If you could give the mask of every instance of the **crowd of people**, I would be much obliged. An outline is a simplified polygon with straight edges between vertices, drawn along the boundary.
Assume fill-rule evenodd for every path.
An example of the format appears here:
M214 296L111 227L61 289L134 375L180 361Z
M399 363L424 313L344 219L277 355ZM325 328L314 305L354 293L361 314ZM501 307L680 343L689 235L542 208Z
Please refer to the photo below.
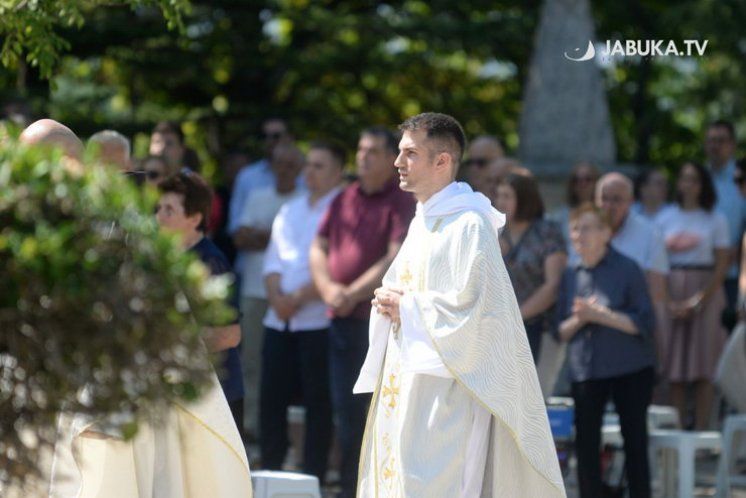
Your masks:
M506 156L498 137L474 137L467 149L458 176L506 216L498 239L503 259L513 286L535 364L541 362L543 341L567 342L565 363L545 394L570 395L574 400L579 489L583 498L601 497L600 443L602 418L610 400L619 415L631 498L651 496L646 414L651 401L676 407L686 428L702 430L712 426L714 408L713 374L730 330L743 312L746 289L738 286L741 247L746 211L746 163L735 161L737 141L732 123L717 120L705 130L703 164L688 160L675 171L671 182L663 169L646 170L634 178L617 171L603 173L590 162L575 164L567 179L567 203L548 213L535 175L516 160ZM358 466L370 395L352 393L368 348L368 330L373 294L398 252L418 207L413 196L399 188L400 179L394 164L400 152L397 134L381 126L361 131L354 157L355 175L346 174L347 150L337 142L311 141L303 152L284 119L272 118L263 122L264 157L252 162L242 150L228 153L221 162L223 183L211 189L200 176L196 155L186 147L180 125L164 122L153 128L148 156L136 161L130 157L130 141L115 131L102 131L89 138L101 159L160 191L156 217L162 228L182 234L184 248L193 251L216 273L234 272L238 287L233 302L241 318L233 325L209 328L208 348L223 355L221 384L244 442L260 445L259 468L281 469L289 448L287 408L297 404L306 408L302 469L325 482L333 438L338 443L340 497L355 497Z

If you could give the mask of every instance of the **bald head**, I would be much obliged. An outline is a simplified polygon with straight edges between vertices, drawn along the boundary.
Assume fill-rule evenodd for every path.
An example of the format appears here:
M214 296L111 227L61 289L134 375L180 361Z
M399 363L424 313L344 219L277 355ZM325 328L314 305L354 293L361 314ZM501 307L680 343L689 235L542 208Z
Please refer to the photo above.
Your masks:
M88 143L94 147L99 158L102 162L116 166L122 171L128 171L131 169L130 154L130 142L125 136L114 130L103 130L91 136Z
M596 196L600 195L604 189L609 189L609 188L620 191L626 195L631 199L633 198L634 188L632 180L623 174L616 172L612 172L604 175L598 180L596 187Z
M475 138L469 145L467 153L468 158L474 160L484 159L489 162L504 156L504 150L498 139L493 136L483 135Z
M626 219L633 201L633 194L634 190L633 183L626 175L615 172L603 175L597 182L595 195L596 199L596 205L607 212L612 223L614 231L618 230Z
M28 126L21 134L18 140L23 144L31 146L40 145L44 145L54 147L60 147L64 152L66 156L80 160L83 154L83 145L79 138L66 126L56 121L49 119L41 119Z

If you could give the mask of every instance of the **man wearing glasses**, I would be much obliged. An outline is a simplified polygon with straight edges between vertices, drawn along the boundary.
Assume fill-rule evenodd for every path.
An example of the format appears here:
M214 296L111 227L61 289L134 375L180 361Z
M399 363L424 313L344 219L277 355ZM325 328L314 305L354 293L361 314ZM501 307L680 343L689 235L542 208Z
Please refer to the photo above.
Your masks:
M243 167L237 175L235 180L229 208L228 230L231 234L238 229L238 223L251 190L258 188L274 186L275 178L269 163L269 159L277 146L282 143L288 143L292 141L292 136L284 119L274 117L266 119L262 125L261 135L264 143L264 157ZM236 270L240 270L238 261Z
M735 305L738 291L738 267L735 256L740 243L746 217L746 201L741 197L738 187L734 182L736 171L735 154L737 143L733 125L730 121L719 120L710 124L706 132L704 147L707 159L706 164L710 170L717 194L717 200L716 209L725 215L728 221L732 251L733 265L729 268L724 285L727 299L727 307L723 316L723 322L729 332L736 323Z
M462 164L463 178L474 190L482 193L492 199L492 183L496 183L489 171L496 160L504 157L504 151L500 142L495 136L483 135L475 138L468 147L466 158Z

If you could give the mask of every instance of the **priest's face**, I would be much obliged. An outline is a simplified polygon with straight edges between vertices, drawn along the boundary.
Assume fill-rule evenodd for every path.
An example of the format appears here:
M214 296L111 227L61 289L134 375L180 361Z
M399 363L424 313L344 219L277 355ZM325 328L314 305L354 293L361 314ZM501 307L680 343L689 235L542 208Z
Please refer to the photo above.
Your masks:
M405 191L413 193L419 202L423 202L449 183L451 174L450 157L446 152L437 152L432 141L427 138L426 131L421 130L404 131L399 146L400 152L394 163L399 173L400 188Z

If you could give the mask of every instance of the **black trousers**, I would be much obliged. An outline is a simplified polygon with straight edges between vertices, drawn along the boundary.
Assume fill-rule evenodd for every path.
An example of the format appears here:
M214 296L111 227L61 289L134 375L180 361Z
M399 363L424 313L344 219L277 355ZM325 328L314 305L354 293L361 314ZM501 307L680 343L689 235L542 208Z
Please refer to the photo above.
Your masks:
M722 314L721 320L729 336L730 335L738 320L737 312L738 288L738 278L727 278L724 282L724 287L726 298L726 306Z
M341 453L340 481L342 489L339 498L354 498L356 494L360 453L365 428L367 411L371 400L371 394L352 394L353 387L358 377L368 349L368 321L352 318L334 318L330 327L329 346L332 396L337 432Z
M326 473L332 432L332 414L329 385L328 348L328 330L287 332L266 328L264 337L260 389L260 443L263 467L272 470L281 470L289 444L287 432L287 409L293 401L297 386L300 386L302 404L305 408L305 433L303 463L303 472L317 476L322 484Z
M243 424L244 404L244 399L242 396L241 398L228 402L229 407L238 430L243 441L244 438Z
M525 321L524 324L531 352L535 365L537 365L539 360L542 341L542 337L544 330L544 324L541 320L527 323Z
M602 418L607 401L611 398L619 415L622 436L624 441L625 463L630 498L650 498L651 494L648 449L647 410L651 401L655 370L651 367L631 374L605 379L572 383L572 394L575 404L576 447L578 462L578 481L581 498L598 498L602 496L602 482L600 456Z

